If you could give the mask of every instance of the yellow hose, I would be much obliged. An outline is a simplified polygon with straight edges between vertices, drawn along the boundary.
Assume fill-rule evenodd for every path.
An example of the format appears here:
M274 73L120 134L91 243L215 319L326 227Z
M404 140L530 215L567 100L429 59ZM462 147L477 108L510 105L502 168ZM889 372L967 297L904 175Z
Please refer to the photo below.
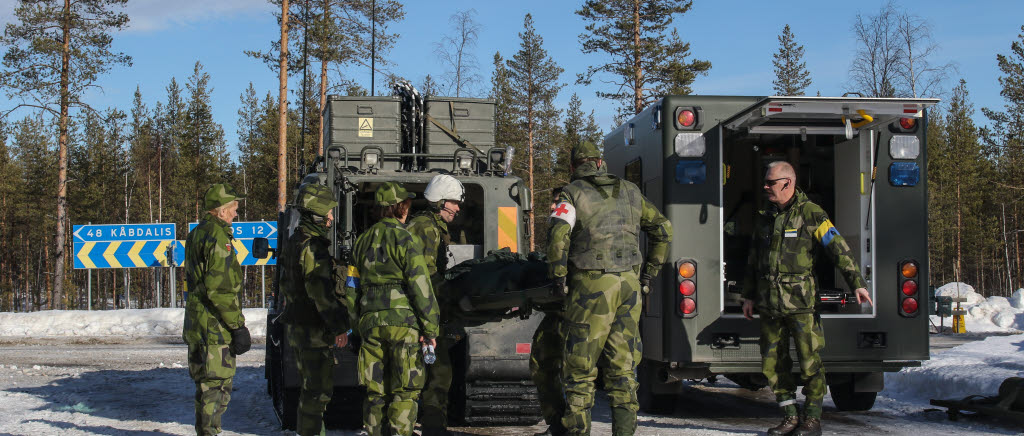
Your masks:
M863 118L861 121L850 124L854 128L859 128L873 121L873 117L869 115L863 110L857 110L857 113ZM842 123L846 124L846 119L844 115L841 119Z

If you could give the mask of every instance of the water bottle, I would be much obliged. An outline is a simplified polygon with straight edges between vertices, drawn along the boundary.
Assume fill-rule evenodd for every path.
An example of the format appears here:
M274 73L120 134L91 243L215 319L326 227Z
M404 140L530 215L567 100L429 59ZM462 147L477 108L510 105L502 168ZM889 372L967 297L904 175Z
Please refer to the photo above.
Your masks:
M423 360L425 364L430 365L435 363L436 361L435 347L432 345L424 345L422 349L423 353Z

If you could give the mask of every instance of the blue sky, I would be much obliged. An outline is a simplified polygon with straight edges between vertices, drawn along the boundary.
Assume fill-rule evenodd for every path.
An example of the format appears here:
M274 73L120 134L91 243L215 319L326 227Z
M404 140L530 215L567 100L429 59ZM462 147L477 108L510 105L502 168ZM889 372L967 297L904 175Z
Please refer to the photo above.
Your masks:
M251 81L261 96L271 90L276 99L277 74L259 62L244 55L243 50L266 50L279 33L270 5L260 0L130 0L127 11L132 17L131 27L115 36L115 48L134 57L134 66L117 68L99 81L104 90L87 96L87 101L99 108L114 106L129 110L135 88L139 86L149 107L166 98L165 88L173 76L183 86L197 61L202 62L211 79L215 120L223 125L230 150L235 152L239 96ZM778 48L777 37L785 24L790 24L800 44L805 45L805 59L813 81L807 94L840 95L845 92L850 62L856 47L850 28L856 13L871 14L878 10L883 1L831 2L808 0L743 1L737 0L695 0L692 10L674 22L684 40L690 42L692 56L713 62L709 76L698 78L693 87L698 94L749 95L771 95L772 55ZM593 110L606 133L611 125L615 104L595 97L598 82L589 88L573 84L576 74L602 59L597 55L582 55L577 36L585 25L574 12L583 1L556 0L507 2L455 0L406 0L406 19L391 28L402 35L391 55L394 72L419 84L425 75L441 76L443 69L433 52L434 44L450 31L449 17L460 10L475 9L482 30L476 51L483 87L488 86L493 54L498 50L507 58L518 49L518 34L523 28L523 15L530 12L551 56L566 70L561 79L567 84L557 100L564 108L573 92L580 96L587 111ZM1002 108L995 54L1008 54L1024 23L1024 2L1011 0L975 2L940 0L897 1L897 5L926 19L932 25L935 42L941 45L933 63L954 62L967 83L975 107ZM9 23L16 0L0 0L0 22ZM367 89L370 82L368 69L347 71ZM295 90L302 76L292 76L289 87ZM974 120L980 125L986 124L979 110ZM12 104L0 96L0 108ZM378 74L378 92L383 81Z

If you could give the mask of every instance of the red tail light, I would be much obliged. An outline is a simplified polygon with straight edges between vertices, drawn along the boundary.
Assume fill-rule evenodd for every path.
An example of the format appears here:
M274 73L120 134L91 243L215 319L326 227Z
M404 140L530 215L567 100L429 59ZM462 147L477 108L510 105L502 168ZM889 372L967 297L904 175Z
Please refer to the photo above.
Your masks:
M908 296L912 296L916 294L918 290L918 286L916 281L912 280L908 280L903 283L902 288L902 293Z
M918 309L918 301L914 298L907 298L903 300L902 305L902 310L908 314L915 315Z
M909 130L913 129L916 125L916 119L912 118L900 118L899 122L900 126L904 129Z
M693 111L688 109L680 111L678 117L678 121L681 126L686 127L691 127L695 123L696 117Z
M688 297L693 295L696 291L696 287L693 281L689 280L684 280L679 286L679 292L684 296Z
M698 283L697 272L697 262L692 259L680 259L675 262L678 291L676 299L678 309L676 315L686 318L691 318L696 316L696 304ZM683 112L690 109L682 109Z
M694 300L690 298L684 298L680 304L680 310L683 314L688 315L694 313L696 309L696 305Z

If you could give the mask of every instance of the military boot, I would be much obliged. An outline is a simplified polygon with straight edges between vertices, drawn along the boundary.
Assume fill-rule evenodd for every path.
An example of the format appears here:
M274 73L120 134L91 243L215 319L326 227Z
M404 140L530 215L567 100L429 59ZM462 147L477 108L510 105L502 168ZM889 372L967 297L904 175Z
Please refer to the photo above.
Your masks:
M820 418L805 418L799 427L790 434L793 436L819 436L822 434L820 422Z
M790 415L784 417L781 423L777 426L769 429L766 433L770 436L784 436L789 434L799 427L800 423L799 417Z

